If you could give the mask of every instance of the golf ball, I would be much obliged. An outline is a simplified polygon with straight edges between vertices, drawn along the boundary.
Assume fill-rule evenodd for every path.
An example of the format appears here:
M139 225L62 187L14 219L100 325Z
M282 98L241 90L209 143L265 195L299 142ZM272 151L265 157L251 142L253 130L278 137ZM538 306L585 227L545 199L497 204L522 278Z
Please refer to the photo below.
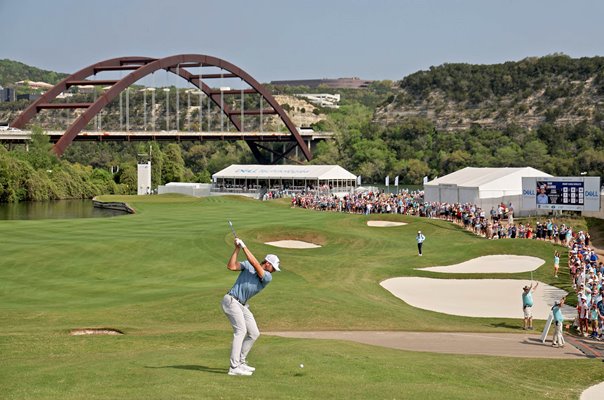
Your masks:
M304 364L300 364L300 368L304 368Z

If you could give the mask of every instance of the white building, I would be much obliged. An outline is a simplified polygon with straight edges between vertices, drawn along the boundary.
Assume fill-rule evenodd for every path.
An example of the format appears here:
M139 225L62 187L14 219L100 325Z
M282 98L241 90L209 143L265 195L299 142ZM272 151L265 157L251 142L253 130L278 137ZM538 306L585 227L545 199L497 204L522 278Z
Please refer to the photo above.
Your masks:
M197 197L205 197L210 196L211 184L203 183L174 182L170 182L165 185L158 186L158 194L177 193Z
M46 90L52 88L53 86L54 85L44 82L39 82L27 80L23 80L15 83L16 86L29 86L30 88L37 89L42 89Z
M425 201L430 202L463 203L475 204L484 209L488 209L501 203L520 205L522 196L522 177L552 177L548 173L530 167L516 168L481 168L467 167L455 172L428 182L424 185Z
M327 94L297 94L294 96L307 99L311 103L322 107L338 109L339 108L340 94Z
M356 187L356 176L338 165L232 165L213 175L212 194L247 194L257 197L268 191L280 191L287 195L308 190L319 191L341 195L353 192Z
M138 185L137 192L138 195L144 195L151 194L151 160L146 163L139 163L137 170L138 174L137 182L138 180L137 187Z

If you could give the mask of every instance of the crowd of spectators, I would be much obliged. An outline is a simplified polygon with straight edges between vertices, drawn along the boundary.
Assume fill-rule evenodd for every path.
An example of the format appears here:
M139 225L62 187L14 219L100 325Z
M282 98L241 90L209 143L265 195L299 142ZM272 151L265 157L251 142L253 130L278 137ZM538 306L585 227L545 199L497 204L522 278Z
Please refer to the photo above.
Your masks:
M342 196L333 195L328 193L311 193L313 192L300 193L293 196L291 202L293 207L298 207L318 210L321 211L331 211L361 214L384 213L388 213L414 215L420 215L420 210L426 217L423 202L423 191L402 191L397 194L389 194L382 192L370 192L372 191Z
M386 213L411 215L423 217L443 219L460 225L476 234L490 239L521 238L543 240L549 240L557 244L568 246L573 235L572 228L563 224L559 225L550 219L536 222L534 226L529 223L514 223L514 205L502 203L488 211L474 204L424 202L423 191L408 191L404 190L398 193L366 192L342 196L327 194L305 193L294 195L291 201L292 207L298 207L326 211L331 211L363 214Z
M579 231L569 242L569 246L568 266L573 288L576 292L577 296L577 317L574 324L580 334L586 337L588 335L592 338L600 340L604 337L604 283L603 279L604 271L604 263L600 262L598 256L592 247L590 237L587 232Z

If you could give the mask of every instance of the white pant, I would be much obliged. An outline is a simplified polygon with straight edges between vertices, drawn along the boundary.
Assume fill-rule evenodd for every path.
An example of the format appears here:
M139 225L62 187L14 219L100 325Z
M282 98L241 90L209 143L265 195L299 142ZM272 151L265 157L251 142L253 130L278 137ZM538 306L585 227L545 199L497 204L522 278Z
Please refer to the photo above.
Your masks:
M558 323L555 322L555 327L553 339L553 343L554 345L563 346L565 343L563 336L563 324L562 322Z
M231 368L236 368L241 364L246 362L246 358L254 343L260 335L256 322L252 313L249 309L247 305L244 306L231 296L227 294L223 298L221 305L224 312L233 327L233 340L230 358L230 364Z

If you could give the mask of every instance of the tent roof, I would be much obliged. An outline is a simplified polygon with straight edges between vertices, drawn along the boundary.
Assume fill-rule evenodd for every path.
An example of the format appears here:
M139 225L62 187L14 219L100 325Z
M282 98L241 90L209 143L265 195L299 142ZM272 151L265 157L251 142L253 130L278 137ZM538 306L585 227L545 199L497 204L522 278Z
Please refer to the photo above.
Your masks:
M281 178L290 179L311 179L328 180L333 179L356 180L356 176L338 165L238 165L234 164L214 174L212 178L267 179L277 179Z
M456 185L459 187L482 187L493 186L497 187L507 182L521 184L521 177L551 177L551 175L531 167L524 167L514 168L510 167L502 168L483 168L467 167L426 183L427 186L436 186L442 184L447 184Z

